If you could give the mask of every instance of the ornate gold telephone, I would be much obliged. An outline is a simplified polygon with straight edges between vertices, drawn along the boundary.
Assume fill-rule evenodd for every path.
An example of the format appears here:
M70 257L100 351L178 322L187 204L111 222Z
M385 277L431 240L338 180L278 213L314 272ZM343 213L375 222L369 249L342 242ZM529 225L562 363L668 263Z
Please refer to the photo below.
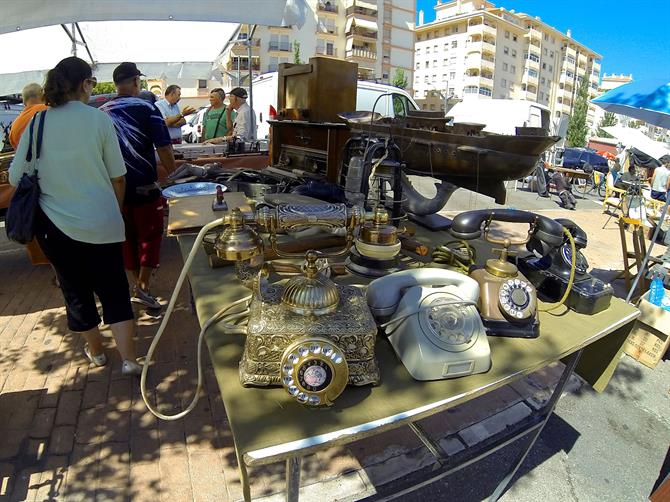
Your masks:
M345 255L354 240L354 231L366 221L366 215L358 207L348 208L343 204L280 205L275 208L263 208L247 215L235 210L222 219L227 228L216 238L215 248L219 257L228 260L236 260L236 271L241 281L252 287L253 293L250 303L244 351L239 365L240 381L245 386L283 385L289 394L303 404L314 406L330 405L347 384L356 385L376 384L379 380L379 371L374 352L377 328L360 288L335 284L317 264L319 258ZM281 231L297 231L310 225L346 230L346 246L338 252L328 253L309 251L306 255L283 252L278 245L277 234ZM263 243L251 225L265 228L269 233L269 241L275 253L281 257L306 257L302 274L294 276L285 283L267 284L263 272L259 272L257 257L262 256Z
M488 335L513 337L532 338L539 336L539 321L536 314L537 308L537 294L534 286L518 269L515 265L507 260L510 246L526 244L533 236L547 245L547 250L561 244L563 239L563 226L553 220L530 212L508 209L504 210L484 210L464 212L454 217L450 232L456 237L462 239L476 239L482 235L489 243L502 245L502 249L494 250L500 252L500 258L487 260L484 268L475 270L469 275L480 284L479 310ZM529 224L529 231L524 239L513 241L507 238L498 239L491 235L491 221L500 221Z

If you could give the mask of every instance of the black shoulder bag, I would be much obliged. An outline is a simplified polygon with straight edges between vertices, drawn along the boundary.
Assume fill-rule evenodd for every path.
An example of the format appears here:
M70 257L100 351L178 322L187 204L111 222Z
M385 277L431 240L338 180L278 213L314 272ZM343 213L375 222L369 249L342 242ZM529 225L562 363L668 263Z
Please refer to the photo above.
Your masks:
M26 245L34 239L34 223L36 210L39 203L40 189L38 181L38 171L37 167L40 155L46 111L39 113L39 121L34 164L32 174L24 173L12 198L6 214L5 224L7 236L10 240ZM37 114L30 123L29 136L29 145L26 157L26 162L33 162L33 129L38 116Z

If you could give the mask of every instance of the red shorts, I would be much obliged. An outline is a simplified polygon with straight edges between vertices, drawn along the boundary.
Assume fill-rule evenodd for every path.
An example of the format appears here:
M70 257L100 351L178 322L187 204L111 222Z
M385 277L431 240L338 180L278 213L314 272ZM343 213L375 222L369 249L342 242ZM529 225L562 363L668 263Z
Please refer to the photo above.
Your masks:
M137 270L141 267L157 268L160 260L160 249L164 227L164 214L165 200L162 196L155 201L138 205L124 205L123 210L126 238L123 247L124 263L127 270Z

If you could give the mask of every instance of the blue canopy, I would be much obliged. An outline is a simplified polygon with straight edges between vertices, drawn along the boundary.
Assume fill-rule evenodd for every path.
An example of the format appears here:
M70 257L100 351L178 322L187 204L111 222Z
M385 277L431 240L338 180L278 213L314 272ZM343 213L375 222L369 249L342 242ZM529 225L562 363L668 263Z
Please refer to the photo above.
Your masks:
M632 82L613 89L602 95L592 100L592 102L609 112L628 116L664 128L670 128L670 81L646 81Z

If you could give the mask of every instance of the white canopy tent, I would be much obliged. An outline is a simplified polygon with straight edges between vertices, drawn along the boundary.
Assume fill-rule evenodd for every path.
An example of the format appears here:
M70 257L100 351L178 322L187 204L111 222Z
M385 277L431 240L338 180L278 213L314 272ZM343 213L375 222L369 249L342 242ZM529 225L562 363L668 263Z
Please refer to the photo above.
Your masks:
M0 68L0 95L19 93L27 82L42 82L47 71L63 58L72 54L73 44L71 37L73 33L77 41L78 55L94 64L94 74L102 81L111 80L111 72L116 64L123 61L134 61L148 77L215 79L220 81L221 77L213 63L237 26L226 22L239 22L272 25L303 25L305 13L304 0L201 0L194 2L167 0L146 0L142 2L122 0L4 0L0 22L0 52L3 56Z
M608 126L603 128L605 131L613 136L625 146L633 147L658 160L665 155L670 155L670 145L651 139L638 129L630 128L616 125L618 126Z
M47 26L89 21L129 21L133 20L156 21L193 21L226 22L268 25L303 25L305 13L304 3L300 0L200 0L196 1L168 0L3 0L0 19L0 34Z

